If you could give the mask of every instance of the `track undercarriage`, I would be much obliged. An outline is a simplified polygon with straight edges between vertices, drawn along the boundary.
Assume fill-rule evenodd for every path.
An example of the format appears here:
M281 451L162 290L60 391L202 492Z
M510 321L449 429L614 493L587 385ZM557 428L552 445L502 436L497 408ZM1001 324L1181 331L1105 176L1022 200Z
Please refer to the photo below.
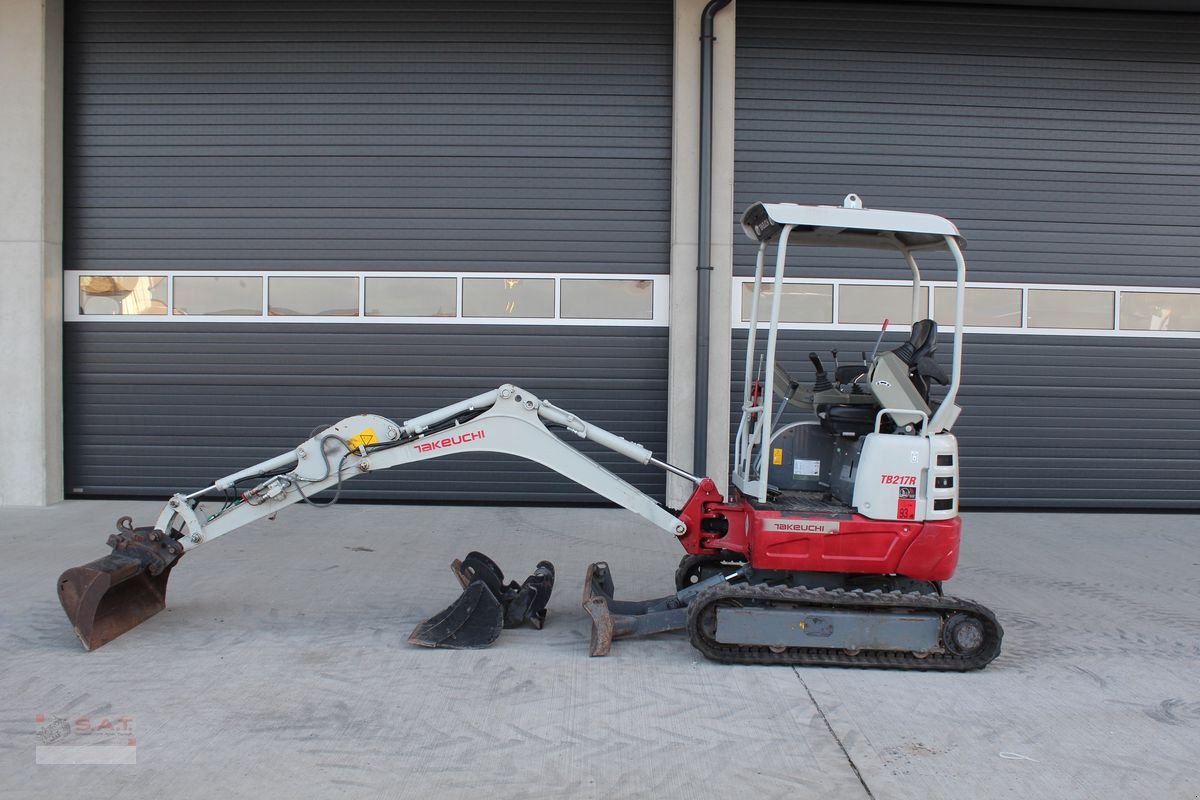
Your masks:
M611 576L606 563L591 564L585 579L583 605L593 620L591 655L606 655L613 639L686 629L693 645L709 659L725 663L885 668L933 671L966 671L984 667L999 654L1002 631L992 612L973 601L944 596L937 582L916 581L900 576L857 575L834 573L794 573L756 570L731 558L685 556L677 573L677 593L645 602L615 601Z

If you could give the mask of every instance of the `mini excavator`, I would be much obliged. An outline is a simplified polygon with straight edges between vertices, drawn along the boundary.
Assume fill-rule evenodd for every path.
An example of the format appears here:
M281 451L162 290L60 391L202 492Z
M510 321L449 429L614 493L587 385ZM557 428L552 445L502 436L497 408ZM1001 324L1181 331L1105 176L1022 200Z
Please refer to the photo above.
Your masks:
M590 655L607 655L615 639L685 629L694 648L717 662L964 671L985 667L999 654L1003 630L992 612L976 602L946 595L941 588L956 570L961 532L957 441L953 433L962 368L965 263L959 230L942 216L866 208L851 194L840 207L757 202L743 213L742 229L758 245L730 490L724 495L710 477L696 476L520 387L508 384L401 423L370 413L345 418L284 453L219 479L205 489L171 496L153 524L137 527L125 516L109 539L110 555L63 573L58 582L59 598L85 650L98 648L164 609L168 575L187 551L364 474L456 453L492 452L521 457L546 466L645 519L678 540L684 551L671 593L648 601L617 600L607 563L592 563L585 576L582 605L592 621ZM813 352L814 382L805 385L776 362L783 291L789 245L860 247L899 253L912 275L912 327L907 340L894 349L873 353L858 365L837 365L831 374ZM555 576L553 566L543 561L524 582L506 582L497 563L475 551L451 564L464 592L449 608L417 626L408 641L423 646L471 648L490 645L505 627L543 624ZM564 441L551 429L560 429L688 481L695 489L681 509L667 509ZM916 253L947 250L957 266L955 317L949 373L937 362L938 324L920 314L921 282ZM764 281L766 253L775 245L773 282ZM787 408L804 411L805 419L780 425ZM211 510L203 504L214 495L224 502Z

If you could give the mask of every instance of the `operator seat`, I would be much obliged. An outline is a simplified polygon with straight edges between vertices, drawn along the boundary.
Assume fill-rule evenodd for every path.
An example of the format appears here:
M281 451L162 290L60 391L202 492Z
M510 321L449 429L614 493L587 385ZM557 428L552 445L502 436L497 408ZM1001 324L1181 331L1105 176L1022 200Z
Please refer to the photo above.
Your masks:
M944 371L935 359L937 347L937 323L931 319L923 319L914 324L909 339L893 351L899 359L909 366L909 377L921 395L922 399L928 402L932 381L948 386L949 380Z
M928 404L931 382L947 385L949 380L934 358L937 347L937 323L931 319L923 319L914 324L908 340L890 352L906 366L909 379L923 400ZM817 413L823 428L834 435L855 438L873 431L879 406L874 404L831 404L818 407Z

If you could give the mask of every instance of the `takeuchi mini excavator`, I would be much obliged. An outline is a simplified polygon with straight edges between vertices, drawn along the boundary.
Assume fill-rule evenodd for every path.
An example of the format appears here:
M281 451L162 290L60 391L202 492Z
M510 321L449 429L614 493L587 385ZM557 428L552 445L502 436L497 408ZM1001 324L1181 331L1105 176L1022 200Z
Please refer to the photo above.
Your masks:
M57 584L61 602L85 649L97 648L163 610L169 573L187 552L248 524L363 474L451 454L484 451L520 456L546 466L637 514L678 540L684 550L672 592L648 601L617 600L607 564L592 563L585 576L582 605L592 619L591 656L606 655L614 639L683 629L703 656L721 662L963 671L981 668L998 656L1003 631L992 612L972 601L942 594L957 565L961 530L957 444L953 433L962 368L965 262L956 225L935 215L868 209L852 194L839 206L755 203L741 217L745 233L758 245L730 492L724 496L714 481L665 462L646 449L514 385L505 385L402 423L368 413L341 420L288 451L192 492L173 495L152 525L137 527L123 517L108 541L112 554L64 573ZM782 291L764 292L764 259L774 244L773 287L782 287L790 245L842 246L894 251L906 262L912 282L912 332L900 346L830 370L812 353L815 379L802 383L776 362ZM494 561L474 551L451 565L464 590L457 601L413 630L410 643L466 649L492 643L504 628L529 623L541 628L554 578L553 566L543 561L523 583L507 582ZM550 429L558 428L690 481L696 487L682 509L668 510L564 441ZM950 374L937 363L937 324L920 314L921 282L916 253L948 249L958 271ZM781 425L788 408L801 410L805 419ZM765 329L759 322L762 297L770 297Z

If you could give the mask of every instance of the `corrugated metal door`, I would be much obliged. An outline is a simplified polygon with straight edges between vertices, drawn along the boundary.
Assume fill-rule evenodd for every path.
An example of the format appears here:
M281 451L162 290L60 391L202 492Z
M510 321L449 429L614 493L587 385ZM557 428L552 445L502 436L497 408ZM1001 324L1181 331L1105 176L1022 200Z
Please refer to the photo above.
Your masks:
M1200 226L1200 17L1194 15L869 3L740 1L738 7L736 207L764 199L837 204L848 191L859 192L870 206L928 211L954 218L967 235L970 280L1011 283L1200 288ZM1200 372L1196 369L1200 340L1183 336L1043 335L1015 332L968 335L961 423L964 502L978 506L1200 507ZM846 252L822 253L817 278L904 278ZM787 349L801 375L807 351L838 346L839 336L816 338L792 331ZM875 337L846 331L843 350L869 349ZM743 273L753 262L752 249L742 244L735 259ZM929 277L950 278L944 268Z
M670 2L619 2L577 7L556 2L229 2L182 1L70 3L67 17L66 268L118 275L124 270L405 271L665 274L668 270L672 11ZM522 325L223 324L72 322L66 328L67 492L77 495L154 495L195 486L293 445L316 425L367 409L401 419L512 381L658 452L666 449L666 328ZM465 458L350 483L351 497L588 502L596 496L533 465ZM600 459L647 491L661 494L662 474L604 453Z

